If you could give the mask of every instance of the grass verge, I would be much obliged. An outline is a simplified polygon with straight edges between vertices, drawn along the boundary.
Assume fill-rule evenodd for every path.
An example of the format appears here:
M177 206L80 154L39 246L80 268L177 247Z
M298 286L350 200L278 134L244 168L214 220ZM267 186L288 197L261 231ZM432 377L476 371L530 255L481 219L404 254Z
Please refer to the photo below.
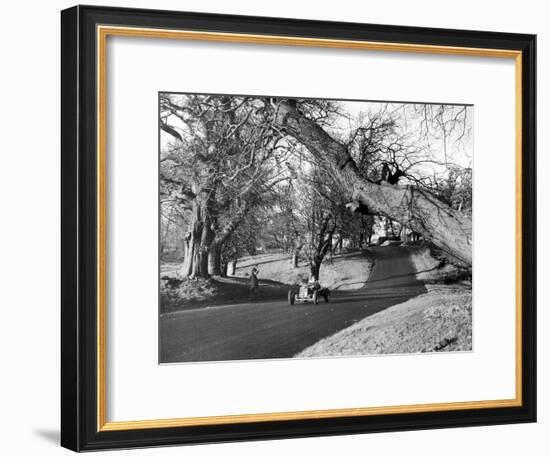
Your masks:
M238 303L280 299L284 299L289 290L287 285L270 281L260 280L260 286L253 296L251 296L248 280L243 278L221 278L220 277L205 279L196 278L183 280L179 287L170 288L161 280L160 293L161 313L189 309Z
M373 264L369 258L368 251L355 251L339 254L332 258L328 257L323 261L320 271L320 281L323 287L327 287L331 290L354 290L363 287L371 272ZM236 273L237 277L246 277L253 265L259 265L259 278L267 279L289 285L295 284L308 280L310 272L309 266L302 260L298 268L293 268L290 263L290 256L283 254L269 254L242 258L238 261Z
M207 279L184 279L175 287L171 287L164 281L160 280L160 293L161 313L204 307L246 302L256 302L268 300L285 300L290 286L308 279L309 275L309 267L303 262L299 268L292 268L289 255L275 253L248 257L239 259L235 276L227 277L214 277ZM372 262L363 250L336 255L333 259L326 259L321 268L321 284L331 290L351 290L361 288L368 279L372 266ZM164 262L161 266L161 277L166 276L178 279L180 264L175 262ZM259 288L253 297L250 293L250 280L248 276L253 265L259 265Z
M391 354L448 351L470 351L472 347L472 301L470 288L461 285L453 286L429 286L429 292L370 316L355 324L331 336L320 341L299 353L295 357L351 356L373 354Z

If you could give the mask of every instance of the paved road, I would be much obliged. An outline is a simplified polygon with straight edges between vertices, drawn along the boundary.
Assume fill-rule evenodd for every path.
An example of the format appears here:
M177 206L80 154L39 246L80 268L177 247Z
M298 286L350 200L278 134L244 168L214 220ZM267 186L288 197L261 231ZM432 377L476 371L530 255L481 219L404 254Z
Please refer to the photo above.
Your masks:
M425 292L423 284L416 279L414 269L406 248L394 247L370 249L375 258L375 265L368 281L363 288L353 292L335 292L328 303L321 302L318 306L306 304L287 305L286 297L278 301L255 302L181 311L162 315L160 321L161 349L161 362L186 362L278 358L290 357L320 340L370 315Z

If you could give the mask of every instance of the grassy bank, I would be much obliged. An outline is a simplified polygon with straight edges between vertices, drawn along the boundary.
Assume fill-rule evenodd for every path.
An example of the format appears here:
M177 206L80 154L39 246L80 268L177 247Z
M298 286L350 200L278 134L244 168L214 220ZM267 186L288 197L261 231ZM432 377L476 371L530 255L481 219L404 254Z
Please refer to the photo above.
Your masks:
M352 290L361 288L368 278L372 267L372 262L369 258L368 251L355 251L339 254L331 258L327 257L321 265L320 274L320 281L323 286L333 290ZM241 277L248 275L253 265L258 265L260 279L270 280L289 285L308 280L310 270L306 262L301 261L298 268L292 268L289 254L269 254L264 255L245 257L239 260L237 264L236 276Z
M456 286L430 286L429 292L366 318L359 322L331 336L320 341L296 355L296 357L337 356L433 352L442 351L468 351L472 349L472 301L470 288L462 285Z
M249 282L246 278L221 278L217 277L206 279L186 279L178 287L172 288L168 287L161 281L160 291L161 313L181 310L236 303L283 299L288 292L288 286L271 281L260 280L260 285L253 297L250 293Z
M185 279L176 287L168 287L164 280L160 282L161 313L179 310L246 302L256 302L270 300L285 300L290 286L308 279L310 270L304 262L297 268L292 268L289 255L275 253L247 257L239 259L235 276L225 278L217 277L206 279ZM332 290L351 290L361 288L368 278L372 267L372 263L365 252L353 252L339 255L325 261L321 267L320 279L322 285ZM259 265L259 287L254 296L250 296L249 275L253 265ZM177 278L180 264L166 262L161 265L161 276Z

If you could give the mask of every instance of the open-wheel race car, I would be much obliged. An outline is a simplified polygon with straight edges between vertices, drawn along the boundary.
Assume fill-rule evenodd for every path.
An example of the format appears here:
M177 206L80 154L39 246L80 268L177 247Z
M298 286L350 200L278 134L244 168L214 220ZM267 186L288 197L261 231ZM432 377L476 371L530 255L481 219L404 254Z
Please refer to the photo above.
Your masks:
M320 298L324 298L325 302L328 302L330 293L328 288L321 287L310 284L310 285L301 285L297 291L295 288L290 289L288 293L288 302L291 306L298 302L305 303L312 303L317 306Z

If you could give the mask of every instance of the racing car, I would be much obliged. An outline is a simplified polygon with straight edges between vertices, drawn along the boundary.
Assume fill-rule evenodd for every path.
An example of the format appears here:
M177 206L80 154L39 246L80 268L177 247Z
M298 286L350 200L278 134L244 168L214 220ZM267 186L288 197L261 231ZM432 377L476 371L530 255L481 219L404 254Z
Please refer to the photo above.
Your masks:
M296 303L312 303L316 306L319 302L320 297L324 298L325 302L328 302L330 293L328 288L324 288L314 284L309 284L300 286L298 290L294 289L290 289L288 293L288 303L292 306Z

